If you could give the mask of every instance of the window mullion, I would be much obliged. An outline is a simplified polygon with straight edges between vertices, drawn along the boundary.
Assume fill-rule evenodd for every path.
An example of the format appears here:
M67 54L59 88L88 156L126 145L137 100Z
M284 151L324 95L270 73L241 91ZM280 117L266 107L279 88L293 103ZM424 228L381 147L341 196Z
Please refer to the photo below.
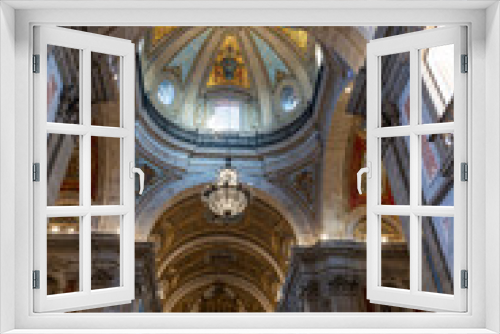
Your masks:
M96 205L90 207L90 214L94 216L105 216L118 215L122 215L127 214L130 210L130 208L124 205Z
M412 132L419 135L438 134L445 134L454 133L454 123L452 122L447 122L443 123L438 123L424 124L416 125L412 128ZM419 79L419 85L421 85L421 81Z
M391 215L402 216L400 215L406 216L410 215L411 211L411 206L407 205L378 205L374 206L373 212L379 215Z
M114 127L98 126L90 126L89 131L92 136L104 137L111 138L121 138L125 137L131 132L127 129Z
M81 268L80 273L83 284L82 292L90 293L91 289L91 217L90 213L91 199L91 136L90 132L91 118L91 52L88 48L83 50L82 64L81 68L82 74L82 83L81 106L82 124L88 130L82 137L82 151L83 156L81 161L82 167L82 174L81 178L82 186L82 203L87 213L82 217L82 231L80 239L81 245Z
M50 206L46 208L46 214L47 218L56 217L72 217L79 216L81 217L88 213L89 209L83 206Z
M82 291L86 293L90 293L91 289L91 225L91 218L90 214L87 214L82 217L82 231L80 235L81 250L80 255L81 260L80 264L81 268L80 272L80 276L83 283L82 286Z
M412 209L418 205L419 172L418 163L418 157L419 147L418 136L414 131L418 124L419 112L419 86L420 82L419 77L419 65L418 56L419 54L417 48L410 50L410 127L411 129L410 138L410 205ZM418 291L419 277L419 248L420 244L419 239L419 217L413 212L410 213L410 234L409 238L410 250L410 290L413 294Z

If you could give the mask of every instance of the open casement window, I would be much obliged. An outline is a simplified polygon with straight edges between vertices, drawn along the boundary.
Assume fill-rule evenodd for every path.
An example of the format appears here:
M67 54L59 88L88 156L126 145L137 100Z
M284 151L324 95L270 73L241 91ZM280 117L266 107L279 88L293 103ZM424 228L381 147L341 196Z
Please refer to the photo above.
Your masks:
M134 231L135 215L134 172L142 173L134 168L134 78L135 72L134 45L130 41L55 27L35 27L34 36L34 182L34 208L34 312L78 310L127 303L134 299ZM98 66L106 61L107 66Z
M466 76L462 61L466 51L466 27L445 27L370 41L367 50L367 171L367 297L372 303L435 311L466 311L467 290L461 287L462 271L467 269L466 237L467 211L467 182L461 181L461 171L466 172L467 152L466 110L467 106ZM394 251L395 247L407 253L406 266L396 265ZM383 196L387 191L386 187L390 187L392 196ZM388 175L389 185L383 182L383 175Z

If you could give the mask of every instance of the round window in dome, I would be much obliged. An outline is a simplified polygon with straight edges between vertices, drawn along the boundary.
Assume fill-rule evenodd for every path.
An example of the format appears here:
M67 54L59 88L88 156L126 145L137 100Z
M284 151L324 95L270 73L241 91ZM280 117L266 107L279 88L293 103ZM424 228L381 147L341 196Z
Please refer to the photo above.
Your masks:
M174 102L175 94L175 88L174 84L170 81L168 80L164 80L158 87L158 91L157 93L159 102L160 102L165 105L170 105Z
M287 85L282 88L280 96L280 102L281 106L284 111L289 112L293 111L297 106L299 103L299 99L296 94L294 88L291 86Z

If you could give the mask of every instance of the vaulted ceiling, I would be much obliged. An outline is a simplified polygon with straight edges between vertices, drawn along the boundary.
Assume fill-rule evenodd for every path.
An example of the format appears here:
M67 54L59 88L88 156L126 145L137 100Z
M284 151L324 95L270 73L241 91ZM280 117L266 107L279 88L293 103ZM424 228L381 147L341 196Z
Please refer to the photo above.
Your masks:
M212 220L209 212L198 194L184 200L166 212L158 219L149 239L154 241L156 250L156 271L164 311L221 311L237 307L233 310L260 311L267 311L274 309L279 288L284 281L288 266L290 246L298 242L290 224L272 207L256 198L252 200L240 222L231 223L217 223Z

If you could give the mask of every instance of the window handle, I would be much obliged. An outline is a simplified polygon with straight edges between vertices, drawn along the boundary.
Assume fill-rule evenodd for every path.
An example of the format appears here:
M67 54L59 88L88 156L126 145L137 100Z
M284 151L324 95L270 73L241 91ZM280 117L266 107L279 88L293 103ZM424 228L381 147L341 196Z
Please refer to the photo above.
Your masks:
M144 189L144 177L145 179L144 173L140 168L134 167L134 163L130 161L129 166L130 174L130 178L133 179L135 173L139 175L139 179L140 187L139 194L142 194Z
M357 187L359 194L362 194L361 184L362 174L367 173L367 178L371 178L371 162L367 162L367 167L361 168L357 173Z

